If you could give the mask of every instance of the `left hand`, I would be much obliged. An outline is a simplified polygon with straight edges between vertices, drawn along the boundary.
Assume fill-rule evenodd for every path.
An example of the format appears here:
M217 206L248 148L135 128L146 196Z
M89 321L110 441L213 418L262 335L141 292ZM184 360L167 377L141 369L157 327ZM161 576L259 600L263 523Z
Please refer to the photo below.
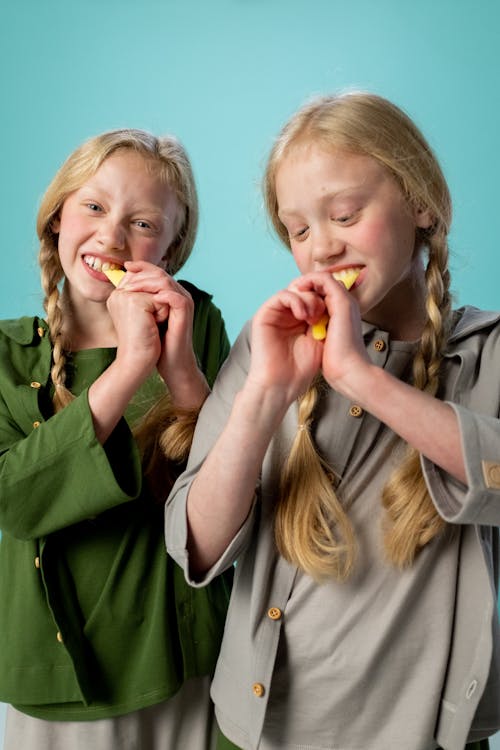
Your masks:
M191 295L174 279L161 268L143 261L126 262L127 275L121 285L127 291L148 293L152 295L156 312L155 316L161 331L161 352L156 366L167 386L176 406L188 409L198 409L208 395L209 387L203 374L198 367L192 341L194 305Z
M323 300L329 319L326 338L323 343L323 350L321 368L324 377L331 387L347 397L354 398L351 386L353 373L371 365L363 340L360 309L355 296L345 288L341 282L335 280L330 273L321 271L306 274L294 280L289 287L300 293L315 293Z

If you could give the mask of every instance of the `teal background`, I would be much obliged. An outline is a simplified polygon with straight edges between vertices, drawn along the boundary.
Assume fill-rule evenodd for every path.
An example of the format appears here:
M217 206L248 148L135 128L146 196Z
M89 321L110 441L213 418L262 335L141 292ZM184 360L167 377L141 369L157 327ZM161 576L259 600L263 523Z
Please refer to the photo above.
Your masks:
M34 226L38 202L46 186L66 156L85 138L110 128L130 126L177 134L189 151L197 178L201 205L201 223L196 249L180 275L213 293L216 304L223 310L232 340L257 306L296 274L290 257L273 237L262 211L260 189L261 170L273 137L292 112L311 94L354 88L370 89L394 100L414 118L439 156L454 198L455 213L451 237L453 286L457 304L467 302L486 308L499 308L498 280L500 273L497 236L500 111L498 91L500 28L499 0L288 0L24 0L14 3L0 2L1 185L2 270L0 284L0 318L41 312Z

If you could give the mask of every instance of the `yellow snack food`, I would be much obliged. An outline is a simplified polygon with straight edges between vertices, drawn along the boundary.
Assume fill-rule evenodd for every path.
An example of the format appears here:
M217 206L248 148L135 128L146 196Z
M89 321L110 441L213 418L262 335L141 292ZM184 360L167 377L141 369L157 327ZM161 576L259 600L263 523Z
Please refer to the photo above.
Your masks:
M323 315L321 319L317 323L312 326L312 335L315 340L324 340L326 337L327 326L329 319L328 315Z
M361 269L350 268L343 271L337 272L332 275L337 281L341 281L347 290L351 288L357 279L360 273Z
M108 269L102 271L113 284L116 288L125 274L125 271L120 269Z
M360 270L351 268L333 274L334 278L338 281L342 282L346 289L349 290L353 285L360 274ZM329 319L328 315L324 314L318 322L311 327L313 339L320 341L326 339L326 331Z

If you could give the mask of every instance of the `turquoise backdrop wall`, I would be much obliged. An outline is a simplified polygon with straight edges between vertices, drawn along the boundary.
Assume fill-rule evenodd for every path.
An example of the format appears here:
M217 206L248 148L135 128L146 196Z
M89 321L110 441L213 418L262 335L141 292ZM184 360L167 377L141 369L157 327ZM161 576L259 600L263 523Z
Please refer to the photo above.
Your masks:
M2 107L0 150L0 196L2 271L0 279L0 318L42 312L34 227L38 202L47 184L68 153L85 138L109 128L131 126L178 134L188 149L195 168L201 203L201 224L195 251L180 275L211 291L225 316L232 339L259 304L296 274L291 259L271 234L261 207L260 182L262 167L272 139L285 119L307 98L316 93L356 88L369 89L393 99L415 119L440 157L454 198L455 214L451 237L453 286L457 303L467 302L486 308L499 308L500 255L497 250L497 186L500 158L497 148L500 118L498 49L500 45L500 5L497 0L349 0L92 0L24 0L11 4L3 1L0 8L0 88Z

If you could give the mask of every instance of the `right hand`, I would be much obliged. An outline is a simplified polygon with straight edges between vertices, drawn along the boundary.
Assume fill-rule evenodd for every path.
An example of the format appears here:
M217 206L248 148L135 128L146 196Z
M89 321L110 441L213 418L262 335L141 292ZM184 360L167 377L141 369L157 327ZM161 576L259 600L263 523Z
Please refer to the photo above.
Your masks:
M320 368L323 354L323 343L314 339L310 331L311 324L317 321L325 309L324 301L313 291L301 292L290 287L277 293L261 306L252 320L251 344L252 352L248 383L279 391L289 404L306 391L313 378Z
M117 355L116 359L126 370L130 376L136 376L139 382L147 378L155 368L161 353L162 348L158 325L168 317L168 306L157 300L153 294L128 290L125 282L112 291L107 300L107 308L115 328L117 339Z

